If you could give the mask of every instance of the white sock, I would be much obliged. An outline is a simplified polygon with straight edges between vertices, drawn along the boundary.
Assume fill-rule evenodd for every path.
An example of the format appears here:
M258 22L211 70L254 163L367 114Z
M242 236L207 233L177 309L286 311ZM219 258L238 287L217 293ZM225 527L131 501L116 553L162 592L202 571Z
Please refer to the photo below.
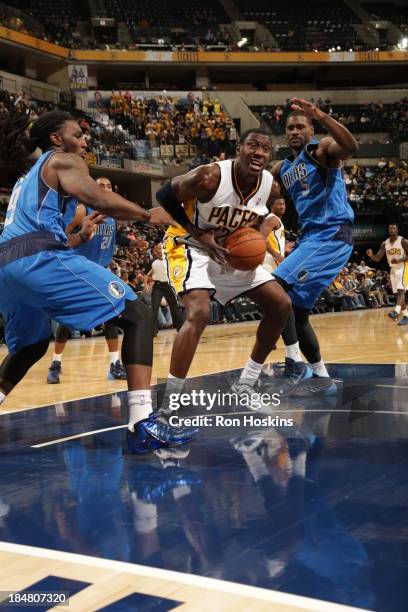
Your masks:
M401 310L401 306L400 305L396 305L394 308L395 312L398 314L399 314Z
M54 353L53 356L53 361L61 362L62 358L62 354L63 353L59 354Z
M130 431L134 431L134 425L140 421L147 418L152 411L152 405L151 392L148 388L147 390L140 390L128 391L127 395L129 410L129 419L128 428Z
M403 308L405 309L401 311L401 313L404 317L408 317L408 312L407 308Z
M263 365L256 362L249 358L240 376L239 382L253 382L255 383L258 379L262 370Z
M299 344L299 342L294 343L294 344L285 346L285 353L286 357L291 359L297 362L303 361L300 351Z
M180 378L176 377L169 373L168 376L162 402L161 407L165 412L169 406L170 400L170 396L173 394L180 394L185 384L185 378Z
M0 392L0 406L3 403L6 398L6 395L4 393Z
M329 377L329 374L323 361L323 360L318 361L320 362L315 363L311 363L310 365L312 369L314 374L315 374L319 377Z
M109 358L110 364L115 364L119 359L119 355L118 351L114 351L116 352L109 352Z

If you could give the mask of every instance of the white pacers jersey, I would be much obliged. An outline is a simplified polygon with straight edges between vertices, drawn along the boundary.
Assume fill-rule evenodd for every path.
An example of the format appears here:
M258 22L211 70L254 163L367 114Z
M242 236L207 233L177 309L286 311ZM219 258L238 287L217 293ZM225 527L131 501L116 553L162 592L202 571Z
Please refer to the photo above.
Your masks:
M389 266L393 269L400 269L404 268L404 262L396 264L390 262L394 257L399 259L405 256L405 251L402 245L402 236L398 236L395 241L391 242L389 238L385 241L385 247L386 255Z
M274 251L278 252L284 258L286 241L285 236L285 230L284 225L279 217L272 213L267 216L268 219L272 217L277 218L280 224L278 228L270 232L267 238L268 243ZM263 264L263 267L271 273L278 265L278 263L274 257L267 251Z
M217 240L221 242L230 234L238 228L254 224L268 214L267 202L270 196L273 179L272 174L264 170L259 176L256 184L251 192L244 197L239 187L236 175L236 160L227 160L214 163L219 165L221 174L219 186L213 198L207 202L201 202L197 199L184 202L184 206L187 216L193 224L202 229L213 229ZM184 229L179 226L177 228L170 226L166 235L182 242L188 242L194 244L194 242Z

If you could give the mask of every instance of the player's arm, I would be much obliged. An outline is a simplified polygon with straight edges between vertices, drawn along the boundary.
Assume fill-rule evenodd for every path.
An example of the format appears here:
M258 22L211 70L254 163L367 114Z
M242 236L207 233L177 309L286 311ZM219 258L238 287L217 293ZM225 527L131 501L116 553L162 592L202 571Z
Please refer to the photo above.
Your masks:
M292 109L303 113L311 119L319 122L329 133L329 137L323 138L318 145L316 152L316 157L318 161L324 165L329 165L329 161L339 161L347 159L356 153L358 149L358 144L355 138L347 128L332 117L307 100L299 98L292 98Z
M80 228L84 219L86 215L86 207L82 204L78 204L76 208L74 217L71 222L65 227L65 232L68 237L75 229Z
M268 208L270 208L275 200L282 197L281 187L280 170L284 160L282 160L275 163L272 167L270 171L272 175L273 179L271 190L267 203Z
M77 248L82 244L92 239L95 234L98 225L105 219L105 215L103 215L95 211L88 215L83 217L81 222L80 231L74 234L67 234L67 244L72 248Z
M372 250L368 249L366 252L367 256L372 260L376 262L379 262L384 256L386 251L385 248L385 242L383 242L380 247L380 248L376 254L374 254Z
M202 202L208 201L216 191L218 187L220 179L220 167L216 164L209 164L195 168L186 174L174 178L159 189L156 194L156 198L166 212L196 240L197 240L210 256L220 264L225 263L225 257L228 251L219 245L215 240L213 231L209 230L203 230L197 227L191 222L186 213L182 203L195 197Z
M276 216L272 215L268 215L264 220L262 224L259 229L260 233L264 237L267 251L273 256L277 263L280 263L284 259L282 255L272 247L268 239L269 234L273 231L279 228L279 221Z
M406 255L401 258L393 258L390 262L394 264L403 263L407 261L408 261L408 240L404 238L403 237L401 243Z
M135 220L147 223L162 224L161 214L159 210L150 212L144 209L137 204L129 201L114 192L101 189L94 180L90 177L88 168L85 162L80 157L67 153L63 155L54 155L49 164L50 170L55 172L58 182L61 187L66 193L75 197L81 202L106 216L121 220Z

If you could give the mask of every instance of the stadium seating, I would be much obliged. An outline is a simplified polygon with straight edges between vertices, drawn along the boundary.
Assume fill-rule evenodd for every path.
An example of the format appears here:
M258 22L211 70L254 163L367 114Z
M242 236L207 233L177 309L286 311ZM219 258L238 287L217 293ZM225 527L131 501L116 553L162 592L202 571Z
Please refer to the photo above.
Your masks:
M340 0L334 0L327 2L320 0L310 0L306 3L301 0L295 0L289 3L279 0L272 3L267 0L253 0L249 3L244 0L236 0L235 3L248 21L257 21L265 25L277 40L279 48L290 51L312 50L316 49L325 51L334 47L339 47L343 50L351 48L365 47L364 42L360 40L352 26L353 23L360 23L359 17L346 5Z
M225 42L224 34L219 30L219 24L230 22L220 3L216 0L208 0L204 5L198 0L180 0L176 5L156 0L140 0L136 3L130 3L124 0L105 0L109 15L122 22L126 23L135 42L141 44L154 42L161 45L168 44L195 44L214 45L220 42Z
M379 102L363 105L350 104L334 105L328 101L318 100L317 103L320 107L349 128L352 132L361 133L369 133L384 132L388 133L391 139L401 138L401 134L408 131L408 115L407 98L393 104L384 104ZM268 126L275 135L283 134L286 116L291 112L290 103L287 101L280 105L250 106L251 110ZM316 130L321 132L321 126L315 125Z

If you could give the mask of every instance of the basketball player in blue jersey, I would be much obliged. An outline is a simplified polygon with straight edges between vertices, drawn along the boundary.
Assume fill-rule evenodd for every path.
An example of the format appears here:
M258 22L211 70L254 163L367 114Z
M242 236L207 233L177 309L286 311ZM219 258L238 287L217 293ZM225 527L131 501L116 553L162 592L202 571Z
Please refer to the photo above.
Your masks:
M288 292L292 300L293 309L282 335L285 345L286 357L283 375L291 386L290 381L298 383L300 379L316 378L327 379L304 384L304 390L336 391L321 357L319 343L309 320L309 313L324 288L328 286L346 264L352 252L352 236L351 227L354 220L354 213L348 202L342 169L343 161L353 155L358 149L357 142L349 130L310 102L299 98L292 98L293 111L286 119L286 136L293 155L275 164L272 169L272 174L293 201L298 215L301 232L300 238L291 254L274 270L273 275ZM318 121L330 134L316 143L314 137L313 120ZM306 358L310 365L306 365L302 360L301 351Z
M47 351L51 333L50 318L72 329L90 329L109 320L124 330L122 357L127 373L129 414L128 439L131 450L141 453L188 441L186 429L172 428L163 415L153 414L150 386L153 349L153 323L150 311L119 278L103 267L76 254L75 248L93 236L95 224L102 221L101 215L92 215L78 234L66 237L61 217L70 201L78 200L103 215L125 220L135 220L155 224L168 223L169 216L159 209L148 211L112 192L101 189L90 176L88 168L83 159L87 145L80 126L72 116L66 112L54 111L42 115L28 131L30 117L10 108L9 115L0 123L0 156L9 166L27 161L29 156L38 148L43 152L28 172L18 180L12 192L6 216L4 231L0 237L0 310L6 322L5 335L9 353L0 366L0 404L31 368Z
M96 226L94 237L77 248L76 253L107 268L112 261L116 238L116 220L111 217L107 217ZM108 321L104 326L104 332L109 352L110 367L107 377L111 380L126 380L126 373L119 359L119 351L118 328ZM55 342L53 359L48 372L47 380L48 384L60 384L60 379L62 355L71 332L66 326L58 325L55 335ZM80 228L86 215L91 214L92 209L81 204L67 208L63 221L68 224L65 229L67 236L74 230ZM108 177L98 177L95 182L103 189L112 191L112 184Z

